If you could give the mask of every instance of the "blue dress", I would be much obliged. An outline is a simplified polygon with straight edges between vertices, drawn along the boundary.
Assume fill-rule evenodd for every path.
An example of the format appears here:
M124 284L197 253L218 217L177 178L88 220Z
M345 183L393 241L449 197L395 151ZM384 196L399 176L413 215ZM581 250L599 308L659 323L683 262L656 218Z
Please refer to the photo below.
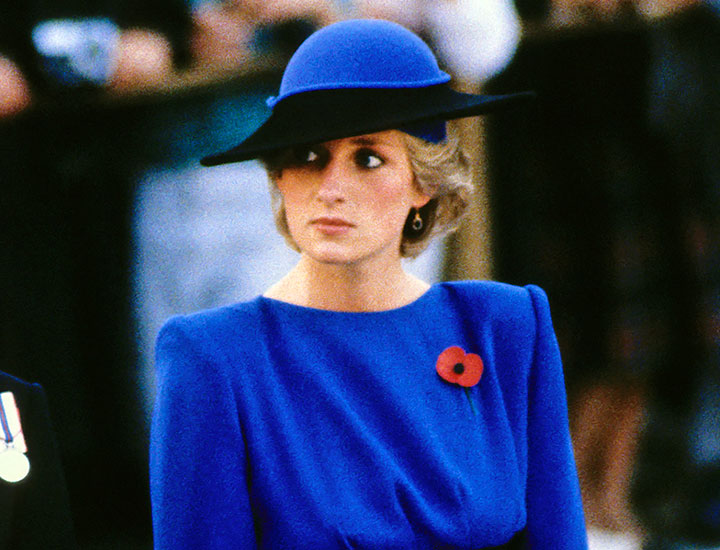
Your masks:
M151 491L156 549L426 549L474 549L501 545L526 528L528 547L534 550L583 550L587 545L578 482L571 449L561 363L545 294L537 287L520 288L497 283L465 282L435 284L421 298L406 306L383 312L349 313L312 309L265 298L169 320L161 332L157 344L158 392L151 436ZM467 390L440 377L435 369L439 355L453 345L480 356L485 364L481 380Z

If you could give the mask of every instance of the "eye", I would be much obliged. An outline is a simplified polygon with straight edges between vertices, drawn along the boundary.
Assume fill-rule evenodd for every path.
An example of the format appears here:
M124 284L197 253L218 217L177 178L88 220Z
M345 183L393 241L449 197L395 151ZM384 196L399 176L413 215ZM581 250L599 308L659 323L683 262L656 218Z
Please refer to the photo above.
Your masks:
M320 152L317 148L311 147L298 147L293 150L292 154L293 160L293 164L299 166L317 163L320 159Z
M381 167L384 163L383 158L371 150L366 149L362 149L356 152L355 159L357 165L363 168L371 169Z

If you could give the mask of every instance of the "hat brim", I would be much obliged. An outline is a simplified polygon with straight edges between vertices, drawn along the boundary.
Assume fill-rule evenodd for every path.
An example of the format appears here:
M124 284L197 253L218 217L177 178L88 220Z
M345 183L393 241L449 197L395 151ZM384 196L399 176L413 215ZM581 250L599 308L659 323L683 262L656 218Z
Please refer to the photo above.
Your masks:
M286 98L275 106L271 115L257 130L237 146L227 151L203 158L200 162L204 167L249 160L267 155L284 149L392 129L400 129L405 126L485 114L504 109L536 97L531 91L504 95L482 95L457 92L445 84L429 87L405 89L356 89L322 90L299 94Z

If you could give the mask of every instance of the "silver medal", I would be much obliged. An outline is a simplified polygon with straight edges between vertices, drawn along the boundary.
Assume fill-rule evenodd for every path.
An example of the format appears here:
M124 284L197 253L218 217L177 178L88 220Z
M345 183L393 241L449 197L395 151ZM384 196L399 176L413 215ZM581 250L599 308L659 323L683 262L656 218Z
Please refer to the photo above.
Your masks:
M23 480L29 474L30 468L29 460L25 454L11 447L7 447L4 451L0 451L0 478L7 482L14 483Z
M2 392L0 396L0 479L12 483L18 482L26 478L30 470L30 463L26 455L27 448L20 420L19 412L12 392Z

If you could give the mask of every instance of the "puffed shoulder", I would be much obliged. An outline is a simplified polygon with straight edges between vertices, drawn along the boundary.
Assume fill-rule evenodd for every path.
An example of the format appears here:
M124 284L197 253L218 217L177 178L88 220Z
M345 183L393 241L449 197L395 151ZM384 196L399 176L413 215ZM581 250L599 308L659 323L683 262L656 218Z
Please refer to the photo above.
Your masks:
M555 338L547 296L541 288L535 285L517 286L503 283L482 281L465 281L446 285L449 302L459 315L468 325L492 335L492 340L506 352L514 355L517 365L523 364L529 366L542 355L545 344L554 345Z
M546 293L539 287L535 285L518 286L505 283L490 281L461 281L446 284L447 291L455 302L468 304L474 312L479 312L485 317L496 320L500 324L522 324L549 321L550 317L548 299Z
M260 318L260 311L257 299L252 301L239 303L227 306L204 310L186 315L175 316L169 319L160 330L158 341L163 340L179 333L184 334L186 338L193 339L197 337L204 338L221 338L238 337L247 338L257 325Z
M446 284L448 290L471 300L481 300L490 306L501 309L523 309L536 302L539 307L547 303L547 296L541 288L532 284L524 286L520 286L494 281L459 281Z
M208 375L217 368L217 350L235 349L239 353L251 353L251 349L236 344L259 338L261 329L261 315L256 299L254 301L205 310L187 315L174 316L165 323L158 334L155 347L155 364L159 380L172 378L189 379L201 372Z

